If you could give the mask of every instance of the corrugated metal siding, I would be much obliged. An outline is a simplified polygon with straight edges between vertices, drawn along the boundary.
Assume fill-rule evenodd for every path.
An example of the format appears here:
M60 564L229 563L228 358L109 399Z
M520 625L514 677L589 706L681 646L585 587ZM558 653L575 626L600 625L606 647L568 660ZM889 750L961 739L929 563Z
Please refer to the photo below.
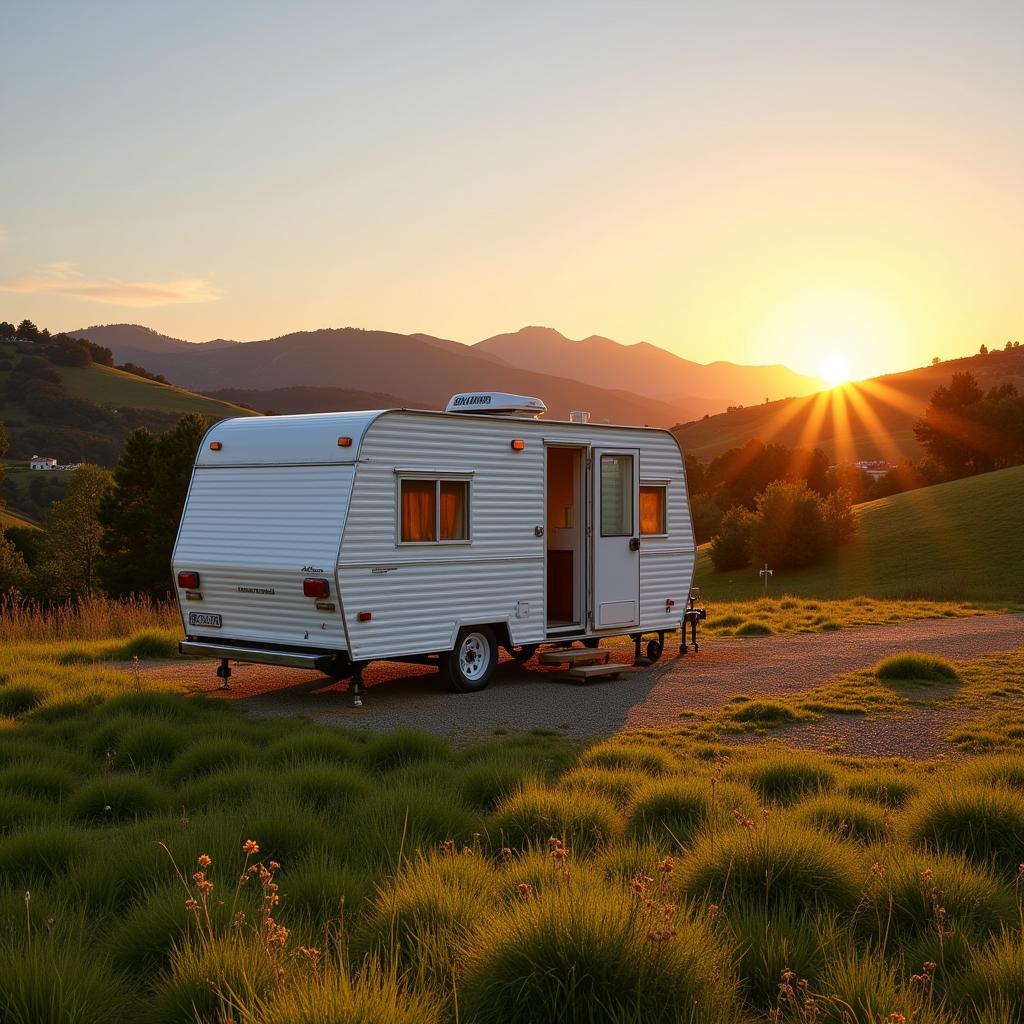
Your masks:
M508 621L514 643L534 642L545 638L544 581L545 540L534 535L534 527L544 525L544 440L610 447L640 447L640 479L669 481L668 537L643 537L640 559L642 629L672 628L679 622L692 577L694 548L681 455L673 438L665 433L624 428L394 412L383 414L369 426L364 437L339 563L339 576L354 659L361 659L448 649L460 623ZM396 541L397 467L439 472L472 470L471 545L397 545ZM509 444L514 437L527 440L526 451L513 453ZM355 616L364 609L374 614L369 623L358 623ZM528 604L528 617L516 618L517 602ZM676 601L672 614L665 615L665 598Z
M222 635L225 639L268 640L290 644L308 643L339 650L346 647L334 572L352 484L353 466L347 465L230 468L199 468L195 470L173 559L175 573L183 569L197 571L201 578L202 602L182 602L185 620L189 611L218 612L224 617L222 630L185 629L193 634ZM302 579L314 574L303 570L310 565L322 569L331 581L332 597L339 609L333 613L317 611L313 600L302 595ZM238 587L274 588L275 594L240 594Z

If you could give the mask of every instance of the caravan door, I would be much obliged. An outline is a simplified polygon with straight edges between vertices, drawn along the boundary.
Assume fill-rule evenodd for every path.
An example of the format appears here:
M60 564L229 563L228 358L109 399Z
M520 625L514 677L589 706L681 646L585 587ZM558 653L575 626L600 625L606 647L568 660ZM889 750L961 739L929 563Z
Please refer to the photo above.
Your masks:
M593 452L593 516L592 533L593 555L593 627L594 631L627 629L639 625L639 526L638 519L639 491L639 449L595 448Z

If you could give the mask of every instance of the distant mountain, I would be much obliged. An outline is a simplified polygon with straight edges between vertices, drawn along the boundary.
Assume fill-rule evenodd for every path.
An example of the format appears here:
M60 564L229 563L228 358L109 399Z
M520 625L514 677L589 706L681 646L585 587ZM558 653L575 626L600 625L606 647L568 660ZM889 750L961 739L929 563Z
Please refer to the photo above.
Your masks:
M425 334L408 335L352 328L299 332L273 339L242 344L222 341L192 345L129 325L115 325L68 332L111 347L117 360L135 362L186 388L205 392L232 389L257 390L314 386L406 396L406 404L440 409L454 392L489 389L540 396L547 404L551 418L564 419L572 409L588 410L596 421L672 426L707 411L704 402L661 401L617 389L601 388L571 377L562 377L509 365L498 354Z
M707 459L742 445L753 438L792 446L819 447L838 462L880 459L897 462L904 458L918 458L923 454L911 430L939 384L948 384L953 372L972 372L984 389L1011 382L1024 393L1024 347L958 359L859 382L812 396L756 405L685 424L674 431L685 451Z
M682 358L660 347L643 342L629 345L596 335L580 340L569 339L555 329L535 326L489 338L474 345L474 349L499 356L511 365L560 376L566 376L601 387L621 388L668 402L696 407L704 403L701 412L721 412L728 406L808 394L820 390L823 384L820 379L799 374L782 365L748 366L721 361L703 364Z
M278 414L296 414L388 408L415 407L418 403L394 395L330 387L316 387L299 386L263 390L230 388L208 393L209 397L222 401L243 405L264 413L272 411Z

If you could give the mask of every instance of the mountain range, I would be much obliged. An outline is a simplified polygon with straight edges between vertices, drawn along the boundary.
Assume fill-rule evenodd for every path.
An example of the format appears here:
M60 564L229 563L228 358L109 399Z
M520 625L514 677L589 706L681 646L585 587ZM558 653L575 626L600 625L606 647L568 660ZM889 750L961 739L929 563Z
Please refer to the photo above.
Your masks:
M119 324L84 328L67 333L110 347L117 362L132 362L164 375L176 385L279 411L318 411L324 408L359 408L370 397L389 397L398 405L441 408L455 391L498 390L539 396L547 403L551 418L566 418L571 409L587 409L595 420L669 426L725 410L729 406L808 394L821 388L821 381L780 366L745 366L721 361L705 365L682 358L649 343L626 345L598 335L575 341L548 327L528 327L468 345L424 334L404 334L347 327L299 332L261 341L240 342L221 339L199 343L172 338L139 325Z

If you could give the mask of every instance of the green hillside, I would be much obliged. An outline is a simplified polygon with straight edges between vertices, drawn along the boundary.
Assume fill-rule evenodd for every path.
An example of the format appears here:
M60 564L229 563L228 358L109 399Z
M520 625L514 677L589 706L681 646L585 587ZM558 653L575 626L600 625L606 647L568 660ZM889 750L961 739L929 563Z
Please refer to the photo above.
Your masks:
M38 524L23 517L8 509L0 508L0 531L15 527L20 528L39 529Z
M835 599L859 595L1024 603L1024 466L1004 470L921 489L857 506L859 529L853 541L820 566L801 571L777 572L770 583L770 592ZM762 593L756 566L730 573L714 572L707 544L700 549L695 581L709 600L746 599Z

